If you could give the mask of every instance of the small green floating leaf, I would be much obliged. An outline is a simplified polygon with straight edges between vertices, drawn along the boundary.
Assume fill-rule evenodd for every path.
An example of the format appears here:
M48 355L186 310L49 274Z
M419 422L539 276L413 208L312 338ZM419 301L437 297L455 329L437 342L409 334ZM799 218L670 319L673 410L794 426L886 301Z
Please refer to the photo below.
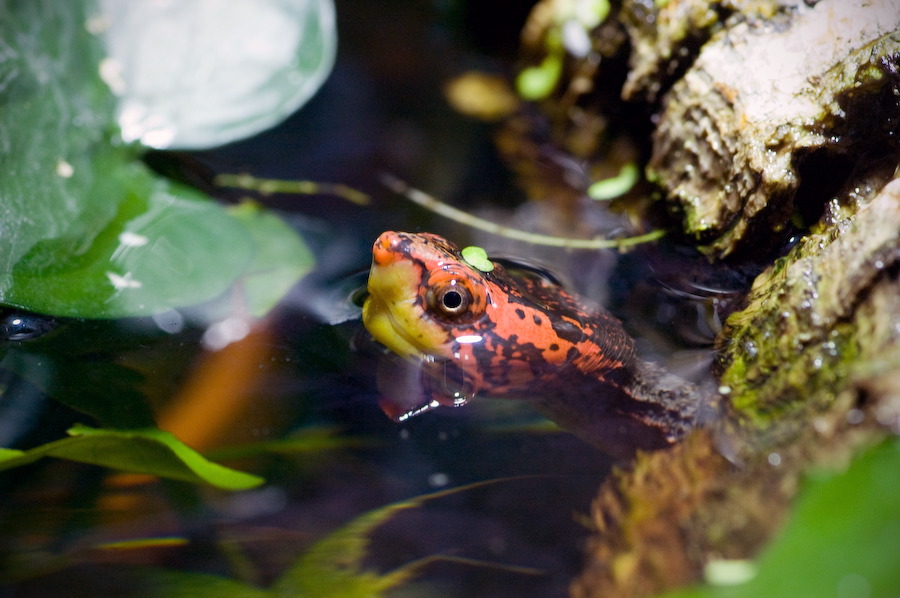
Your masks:
M587 193L590 198L600 201L610 200L622 195L629 191L637 182L639 178L640 172L636 164L632 162L624 165L617 176L598 181L589 186Z
M494 265L488 257L487 253L483 248L475 246L469 246L461 249L461 254L464 260L471 266L483 272L490 272L494 269Z
M562 71L562 56L557 51L546 56L542 61L540 65L523 69L516 78L516 88L521 97L530 101L535 101L543 99L549 96L559 81Z
M25 451L4 448L0 455L0 470L28 464L44 457L54 457L136 473L150 474L165 478L196 483L204 483L228 490L246 490L260 485L265 481L257 476L230 469L209 461L167 432L152 428L125 430L97 429L78 424L67 432L72 436Z

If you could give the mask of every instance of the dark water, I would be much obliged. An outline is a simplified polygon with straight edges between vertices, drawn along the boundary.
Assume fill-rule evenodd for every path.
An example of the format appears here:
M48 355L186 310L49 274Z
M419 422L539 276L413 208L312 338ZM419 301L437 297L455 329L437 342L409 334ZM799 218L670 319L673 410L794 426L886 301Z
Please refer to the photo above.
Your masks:
M6 355L18 355L19 370L3 372L2 446L27 448L59 439L73 423L99 423L77 409L85 395L137 426L169 417L191 384L209 390L214 400L199 417L211 420L231 409L212 430L200 443L205 450L279 439L304 430L335 430L336 447L324 451L258 455L225 463L267 478L261 489L232 493L186 484L112 475L107 469L49 459L0 474L0 570L5 581L0 596L149 595L159 571L199 572L267 588L311 546L364 512L430 492L485 481L493 482L437 498L396 514L373 532L364 566L382 572L434 555L446 556L422 567L395 595L426 596L561 596L580 567L591 498L611 466L606 456L566 434L529 431L536 418L526 406L475 401L461 410L441 409L398 425L384 416L377 404L377 351L366 339L349 296L363 280L372 240L384 229L432 230L452 237L462 230L391 195L377 183L380 172L390 171L456 204L487 195L504 201L517 195L491 145L488 128L452 113L440 93L443 78L471 67L509 68L527 2L510 4L506 18L496 23L474 5L407 2L337 2L342 44L334 74L310 104L277 129L217 151L189 154L153 154L147 161L159 170L208 190L214 172L250 172L260 177L341 182L372 193L374 204L363 208L329 196L263 198L298 229L317 254L316 270L296 287L237 357L242 375L235 377L200 345L204 330L187 325L173 332L152 319L114 322L57 321L45 336L13 339ZM130 549L110 548L107 543L144 538L172 540ZM195 595L225 595L206 583ZM214 402L235 394L239 407ZM216 191L227 202L240 193ZM48 397L69 397L67 406Z

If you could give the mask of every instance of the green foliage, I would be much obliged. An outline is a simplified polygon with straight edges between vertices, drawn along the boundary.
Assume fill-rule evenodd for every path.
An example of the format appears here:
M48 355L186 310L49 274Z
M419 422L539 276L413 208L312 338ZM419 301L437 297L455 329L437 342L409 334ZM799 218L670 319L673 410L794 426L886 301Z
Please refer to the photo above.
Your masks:
M233 446L217 450L208 455L212 458L223 460L239 459L269 454L276 454L285 456L318 455L324 452L371 446L374 441L358 437L347 436L341 434L338 428L327 426L311 426L296 432L285 438L244 445Z
M312 266L312 256L292 230L274 216L246 209L228 211L188 188L158 178L136 159L136 149L115 143L114 98L99 74L104 57L100 42L87 32L88 2L37 1L0 3L0 38L5 42L0 59L0 159L4 164L0 193L0 303L54 315L78 317L109 318L145 315L212 300L240 279L256 315L264 313Z
M140 428L154 425L154 419L146 397L139 387L145 381L140 373L113 361L104 355L96 359L94 355L68 355L31 353L17 349L8 351L0 361L0 367L17 375L54 400L89 416L104 426L114 428Z
M251 203L245 203L228 210L228 214L236 221L242 224L248 233L253 246L252 260L248 262L241 275L240 281L246 306L249 312L257 316L262 316L284 296L293 285L310 271L314 262L314 256L303 241L294 232L285 221L270 212L266 211Z
M462 249L461 254L464 260L473 267L483 272L489 272L493 270L494 266L488 257L487 253L483 248L475 246L469 246Z
M628 192L638 181L640 176L640 172L636 164L632 162L624 165L621 169L618 175L604 180L598 181L590 185L587 191L588 196L599 201L610 200L620 196Z
M856 460L846 472L816 475L808 481L791 519L782 533L759 559L756 575L746 583L730 586L705 587L665 594L666 598L796 598L830 596L857 596L884 597L897 595L900 585L897 544L900 533L900 440L893 438L871 449Z
M516 78L516 89L521 97L530 101L536 101L544 99L550 95L560 79L563 59L561 52L557 51L546 56L539 65L523 69Z
M13 449L0 449L0 470L27 464L48 456L133 472L149 474L171 479L199 483L204 483L228 490L242 490L255 487L263 483L262 478L227 468L209 461L168 433L157 429L121 430L97 429L79 425L69 430L70 437L53 442L25 451Z
M318 541L304 553L267 589L262 589L236 581L211 575L151 568L133 569L134 587L139 588L141 596L179 596L229 598L277 598L281 597L310 598L377 598L389 590L399 587L413 578L419 568L436 559L430 558L415 561L383 574L363 568L371 533L399 512L421 506L425 501L482 485L482 483L441 491L390 504L365 513ZM522 570L523 573L533 574L534 570Z

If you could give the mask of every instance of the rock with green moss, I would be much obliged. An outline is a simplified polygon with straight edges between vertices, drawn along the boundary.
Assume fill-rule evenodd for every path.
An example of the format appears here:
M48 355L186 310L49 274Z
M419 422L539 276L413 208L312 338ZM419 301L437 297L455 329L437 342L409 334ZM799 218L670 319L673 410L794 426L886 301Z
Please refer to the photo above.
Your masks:
M722 383L730 390L731 406L737 418L757 429L803 427L810 424L831 430L842 418L900 430L900 411L890 404L892 393L867 393L863 403L860 388L883 386L879 380L900 370L900 287L896 275L900 262L900 179L895 179L869 199L856 188L831 203L820 225L756 280L745 309L728 318L721 346ZM851 402L840 402L841 395L853 394Z
M742 309L730 315L717 341L718 417L671 450L642 455L605 481L593 505L594 534L585 568L571 589L578 598L644 596L702 581L715 561L750 563L765 551L786 519L804 478L814 471L842 468L862 450L900 432L900 180L900 148L893 139L900 117L900 9L897 2L824 1L781 10L770 19L732 19L721 24L686 73L667 93L655 133L650 172L689 234L715 259L730 255L735 260L781 253L756 279ZM844 549L863 552L867 547L854 545ZM821 546L838 553L843 546Z
M802 5L774 20L744 21L715 35L703 48L690 68L667 94L654 137L648 173L666 192L672 206L683 215L683 231L707 246L708 254L721 257L742 249L777 245L793 214L794 202L800 187L821 192L819 177L834 186L835 171L850 175L871 160L879 139L888 144L898 119L895 91L900 87L900 7L893 1L825 0L810 8ZM818 173L803 167L812 158L832 172Z

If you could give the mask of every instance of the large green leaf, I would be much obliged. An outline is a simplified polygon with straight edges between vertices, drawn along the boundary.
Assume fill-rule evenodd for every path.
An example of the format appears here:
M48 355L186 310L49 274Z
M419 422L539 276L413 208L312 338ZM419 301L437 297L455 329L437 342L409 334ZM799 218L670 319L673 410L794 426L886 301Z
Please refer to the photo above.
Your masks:
M308 273L314 261L314 256L307 246L282 219L252 203L247 202L229 210L229 214L244 226L249 233L255 247L252 260L245 269L241 279L245 302L250 313L257 315L263 315L284 296L294 283Z
M900 439L891 439L869 451L856 460L846 472L837 474L822 474L809 481L787 526L757 563L755 576L744 584L703 587L666 594L666 598L816 598L825 596L884 597L900 595L900 462Z
M79 1L32 0L0 2L0 162L0 303L54 315L82 317L119 317L145 315L215 299L240 278L247 296L254 297L253 313L264 313L312 264L311 254L288 226L275 226L261 218L236 217L191 189L159 179L136 159L136 150L115 142L118 134L112 121L115 101L99 73L110 70L98 40L88 32L97 13L92 2ZM277 264L260 264L260 258L282 257ZM296 258L294 268L283 268L285 259ZM269 276L254 275L266 270ZM266 234L259 234L261 222Z
M118 210L111 220L94 232L88 244L78 231L61 231L56 237L39 239L14 267L11 284L4 295L4 302L39 312L66 316L117 317L153 314L175 307L196 304L213 298L224 292L251 264L255 246L248 230L218 205L198 198L193 192L152 178L141 166L111 163L109 172L122 175L131 171L130 181L120 188L121 196L112 195L109 199L118 200Z
M132 472L150 474L166 478L197 483L204 483L230 490L243 490L258 486L265 481L257 476L230 469L209 461L168 433L157 429L121 430L97 429L79 425L69 430L70 437L53 442L25 451L13 449L0 449L0 470L28 464L44 457L54 457Z
M100 0L104 40L117 68L113 78L120 90L118 112L124 138L158 148L210 148L252 135L273 126L294 112L314 94L330 72L336 52L336 28L333 0L260 0L223 4L218 0L195 0L163 3L156 0Z

